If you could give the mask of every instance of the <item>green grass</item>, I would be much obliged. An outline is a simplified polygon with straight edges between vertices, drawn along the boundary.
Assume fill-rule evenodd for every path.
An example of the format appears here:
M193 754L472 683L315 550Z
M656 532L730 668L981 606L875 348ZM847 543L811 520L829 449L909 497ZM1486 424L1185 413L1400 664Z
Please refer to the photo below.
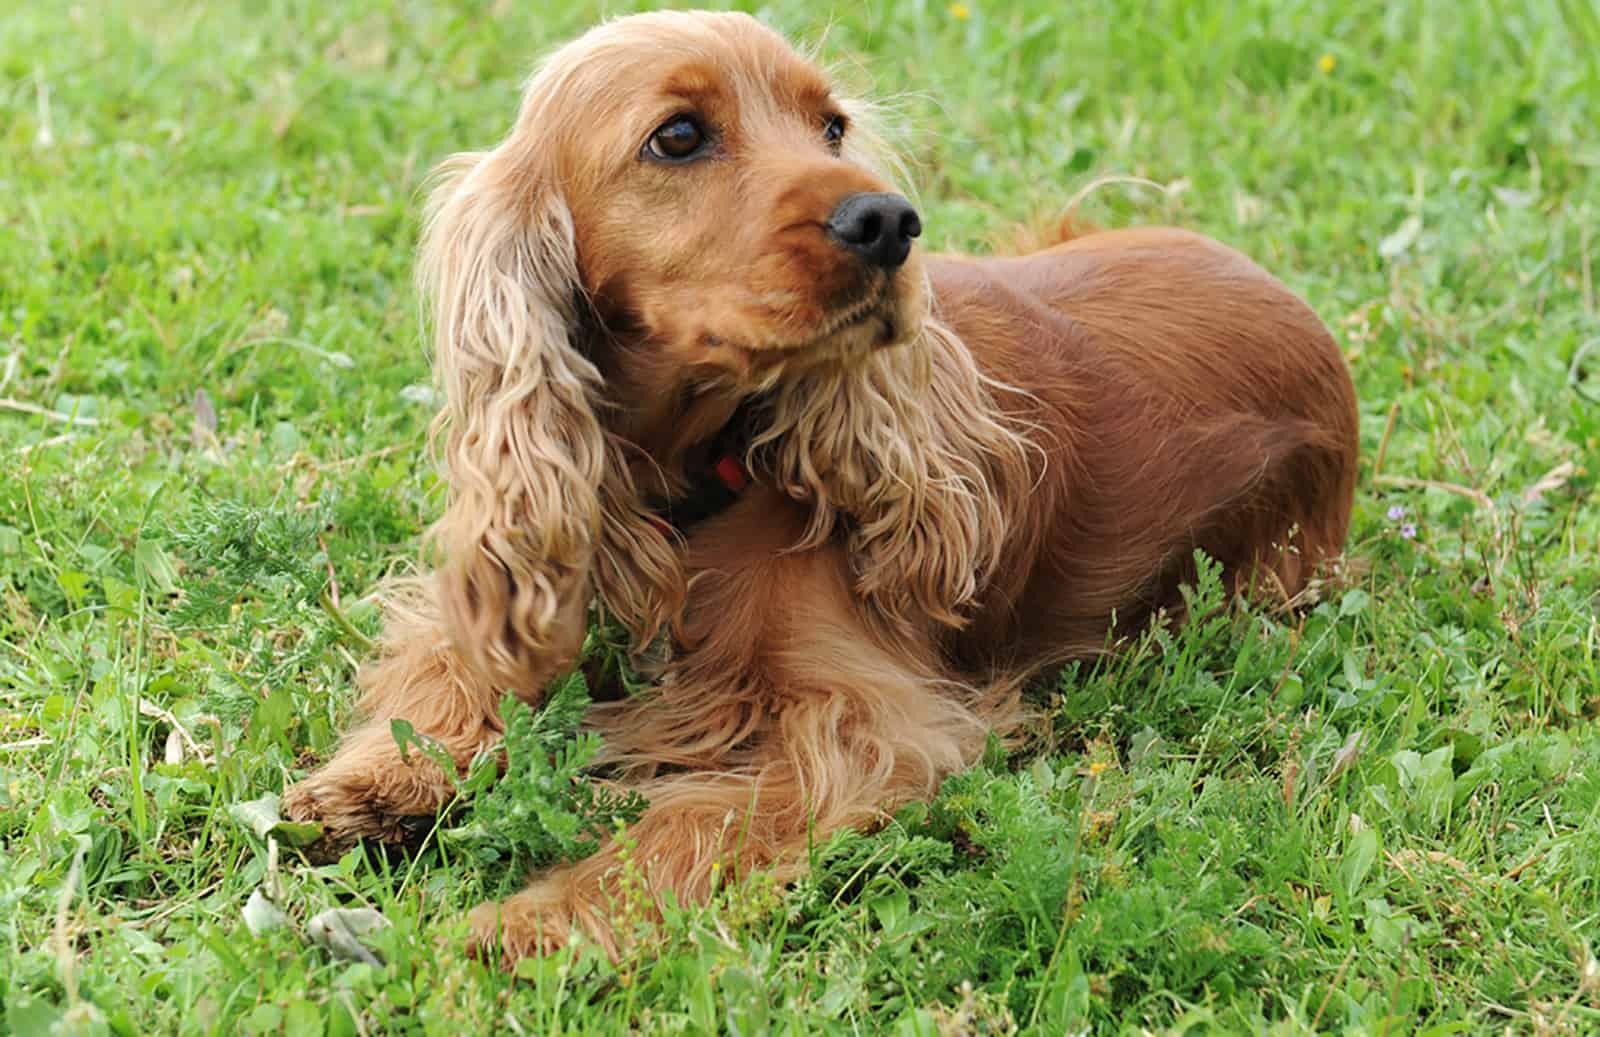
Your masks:
M1310 299L1345 346L1362 398L1364 469L1349 547L1363 575L1297 622L1230 612L1040 690L1043 732L1026 750L994 756L882 831L818 845L811 877L787 891L755 882L672 918L641 957L616 967L589 956L528 963L520 980L484 969L460 953L463 911L509 878L443 841L414 858L355 855L315 869L284 847L276 860L228 808L279 789L330 747L351 700L351 673L377 620L362 595L409 558L441 497L425 453L428 378L410 279L421 179L443 154L497 139L534 55L597 18L598 4L548 1L440 6L394 0L196 5L23 3L0 19L0 993L15 1033L641 1033L1488 1032L1585 1033L1600 1027L1600 487L1600 271L1600 18L1591 0L1102 2L763 4L763 17L797 37L817 38L853 82L897 97L931 246L977 248L1106 174L1144 176L1168 188L1100 187L1084 209L1100 224L1176 221L1243 247ZM376 906L395 924L374 940L386 965L345 964L300 937L310 915L339 904ZM239 911L265 881L293 924L253 937Z

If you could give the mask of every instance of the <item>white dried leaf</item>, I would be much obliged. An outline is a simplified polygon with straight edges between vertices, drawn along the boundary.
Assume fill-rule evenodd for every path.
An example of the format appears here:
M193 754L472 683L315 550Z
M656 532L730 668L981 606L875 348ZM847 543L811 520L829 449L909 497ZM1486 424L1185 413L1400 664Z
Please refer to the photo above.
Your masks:
M336 908L322 911L307 922L307 933L311 940L342 960L357 961L380 967L383 961L361 941L362 936L392 924L379 911L369 908Z
M1396 230L1382 239L1378 246L1379 255L1385 259L1393 259L1409 251L1419 237L1423 225L1420 217L1413 215L1406 218Z
M1333 780L1345 772L1359 758L1367 737L1363 729L1357 729L1349 734L1340 748L1334 756L1328 780Z
M258 935L286 924L288 920L287 915L272 902L258 887L252 893L246 904L241 910L246 925L252 934Z

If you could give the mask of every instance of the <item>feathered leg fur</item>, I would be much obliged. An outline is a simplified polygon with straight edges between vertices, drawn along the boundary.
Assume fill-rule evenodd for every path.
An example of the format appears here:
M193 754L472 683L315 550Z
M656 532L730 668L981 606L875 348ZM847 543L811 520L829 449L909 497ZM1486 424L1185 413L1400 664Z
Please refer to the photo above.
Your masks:
M403 755L392 733L391 721L401 719L449 752L460 772L501 734L500 690L469 665L450 637L439 611L438 599L425 584L401 585L388 605L384 635L377 658L362 669L357 679L364 693L357 710L360 722L347 733L335 755L313 775L286 790L282 804L287 817L321 820L325 835L314 856L332 856L361 839L403 843L428 826L454 793L454 775L444 773L429 755L415 748ZM528 702L537 702L547 680L576 657L583 640L582 614L567 618L554 642L559 646L548 673L531 675L518 694Z
M968 688L942 677L933 639L877 627L854 590L844 550L832 545L792 554L770 549L800 531L769 520L767 536L737 544L711 531L699 544L719 567L701 572L679 634L687 648L657 690L639 699L598 707L593 716L619 780L643 793L650 807L626 835L632 859L653 903L670 894L680 903L705 901L721 875L746 875L759 868L783 882L803 870L808 843L841 828L869 824L913 800L930 797L944 777L974 763L992 731L1006 732L1022 719L1015 684ZM475 942L514 958L564 944L574 924L613 954L629 934L612 932L620 850L614 843L587 860L549 873L503 903L482 905L472 915ZM773 495L754 493L727 515L726 528L750 532L741 514L795 510Z

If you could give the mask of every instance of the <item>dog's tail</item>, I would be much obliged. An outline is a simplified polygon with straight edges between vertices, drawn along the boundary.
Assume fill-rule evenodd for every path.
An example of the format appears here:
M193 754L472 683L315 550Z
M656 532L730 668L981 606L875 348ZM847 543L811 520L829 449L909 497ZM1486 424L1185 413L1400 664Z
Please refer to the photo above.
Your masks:
M1116 185L1132 185L1153 189L1165 195L1169 192L1166 186L1141 177L1117 175L1104 175L1091 180L1075 193L1058 216L1039 216L1028 220L995 242L995 253L1002 255L1025 255L1061 246L1104 229L1080 216L1080 208L1090 196L1104 187Z
M1052 218L1047 216L1028 220L1015 227L1009 228L992 244L995 255L1026 255L1057 247L1103 229L1080 218L1075 204L1063 214Z

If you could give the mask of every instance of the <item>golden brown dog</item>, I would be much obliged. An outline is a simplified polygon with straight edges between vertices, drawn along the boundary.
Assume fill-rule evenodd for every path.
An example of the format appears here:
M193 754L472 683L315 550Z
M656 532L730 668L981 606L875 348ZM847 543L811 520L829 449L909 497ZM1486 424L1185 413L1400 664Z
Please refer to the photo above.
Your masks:
M719 873L800 870L808 840L878 819L975 761L989 733L1020 723L1019 683L1045 666L1094 653L1164 609L1176 616L1197 547L1221 562L1232 587L1293 597L1344 543L1357 467L1357 401L1339 350L1309 307L1242 255L1199 235L1165 228L1088 234L1025 256L983 259L919 254L919 215L889 181L862 110L776 34L742 14L660 13L609 22L556 52L530 81L511 134L493 150L451 158L428 211L420 278L434 305L450 499L435 533L446 561L391 610L380 657L361 674L363 719L330 762L286 794L290 815L322 818L333 841L403 839L408 817L438 810L452 780L418 753L402 761L388 722L403 717L466 763L499 735L498 699L507 690L535 703L549 680L574 665L593 600L644 648L665 635L671 659L650 692L593 708L611 772L651 804L628 834L652 892L705 899ZM577 926L615 952L606 897L617 854L611 847L473 915L475 938L512 958L562 943Z

